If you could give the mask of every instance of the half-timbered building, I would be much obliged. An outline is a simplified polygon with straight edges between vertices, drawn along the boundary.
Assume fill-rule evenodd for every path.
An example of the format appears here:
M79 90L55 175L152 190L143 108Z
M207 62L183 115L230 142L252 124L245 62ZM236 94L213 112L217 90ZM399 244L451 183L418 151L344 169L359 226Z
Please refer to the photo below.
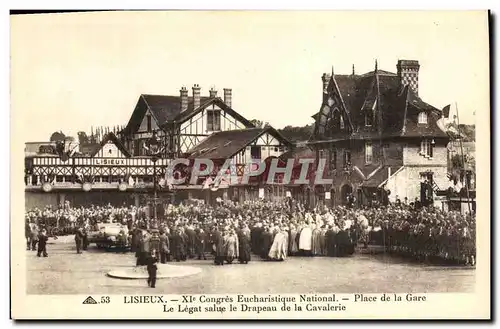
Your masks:
M208 178L216 182L217 175L227 160L231 160L231 167L228 171L227 181L224 187L228 198L239 201L258 198L259 189L265 188L265 193L271 197L284 198L286 193L282 182L283 174L278 174L267 184L268 174L272 159L279 159L279 156L291 148L292 144L274 128L268 126L263 128L252 128L236 130L226 130L215 133L205 139L196 146L188 151L188 158L192 160L201 159L209 159L215 164L211 174L204 176L200 176L198 184L204 184ZM262 163L266 164L266 170L260 175L256 177L250 177L248 182L242 182L242 178L250 163ZM211 188L210 183L204 188Z
M179 96L141 94L126 127L116 134L112 131L104 135L99 142L86 144L80 152L67 159L57 154L38 154L26 156L26 191L31 192L30 199L42 199L37 193L42 192L56 199L60 201L71 197L76 204L93 201L112 200L129 203L132 197L136 204L142 203L140 197L155 190L169 198L174 195L179 199L198 197L209 198L206 186L203 181L172 186L165 183L166 169L173 159L181 157L193 160L200 156L217 162L227 159L234 159L239 169L249 159L267 161L280 155L290 149L291 144L272 127L257 128L247 119L232 109L232 89L224 89L224 99L218 98L217 91L212 88L208 97L201 97L201 88L197 85L193 85L193 95L189 97L186 87L181 88ZM246 187L241 185L235 190L228 187L208 188L212 194L227 198L232 197L234 191L243 191ZM159 139L161 152L154 159L145 147L154 136ZM267 193L277 195L285 192L277 189ZM247 187L252 189L259 185L252 181ZM182 168L183 172L189 173L191 169ZM241 192L237 195L245 195Z
M398 60L396 73L379 70L376 63L373 71L363 74L356 74L353 67L353 74L323 74L322 79L322 98L319 112L314 115L315 130L308 144L316 151L316 157L326 159L327 165L326 176L333 179L332 186L323 186L323 191L330 191L332 197L336 203L346 203L348 195L352 195L361 203L388 200L394 201L396 197L412 203L416 199L426 202L433 199L433 191L447 186L447 153L448 135L438 127L437 122L442 116L441 111L422 100L419 94L419 62L411 60Z
M232 89L224 88L224 101L217 96L217 91L212 88L208 97L202 97L200 85L193 85L193 95L189 97L187 88L181 88L179 96L159 95L148 95L144 94L140 96L133 113L126 127L122 132L124 143L133 156L146 155L144 145L154 132L163 140L164 157L172 158L181 156L208 136L221 131L254 128L253 124L241 115L232 109Z

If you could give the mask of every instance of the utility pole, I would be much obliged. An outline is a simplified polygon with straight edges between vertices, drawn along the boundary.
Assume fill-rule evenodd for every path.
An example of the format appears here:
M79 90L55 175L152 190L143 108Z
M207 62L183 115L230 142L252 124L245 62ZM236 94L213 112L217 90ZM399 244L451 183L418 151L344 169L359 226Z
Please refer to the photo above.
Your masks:
M472 213L471 206L471 202L469 193L469 189L467 181L467 173L465 169L465 158L463 148L462 136L461 135L460 128L459 113L457 103L455 103L456 107L457 117L457 128L459 136L459 140L461 152L462 163L461 170L461 174L463 175L466 191L467 202L469 211L469 215L470 214Z

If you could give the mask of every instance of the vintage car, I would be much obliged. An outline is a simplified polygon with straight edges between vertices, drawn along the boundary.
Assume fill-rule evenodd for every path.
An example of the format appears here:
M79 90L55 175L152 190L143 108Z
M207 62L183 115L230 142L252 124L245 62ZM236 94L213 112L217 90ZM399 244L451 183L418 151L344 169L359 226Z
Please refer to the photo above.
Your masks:
M126 248L130 247L130 244L127 226L119 223L98 223L97 226L98 230L96 230L89 232L88 237L89 244L94 242L98 248L110 248L114 247L119 248Z

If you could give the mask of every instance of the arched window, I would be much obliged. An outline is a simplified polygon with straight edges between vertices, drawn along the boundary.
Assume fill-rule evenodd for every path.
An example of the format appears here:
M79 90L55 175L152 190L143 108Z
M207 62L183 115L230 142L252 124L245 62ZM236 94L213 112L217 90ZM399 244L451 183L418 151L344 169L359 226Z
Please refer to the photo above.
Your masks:
M424 112L420 112L418 116L418 123L421 124L427 124L428 122L428 118L426 113Z

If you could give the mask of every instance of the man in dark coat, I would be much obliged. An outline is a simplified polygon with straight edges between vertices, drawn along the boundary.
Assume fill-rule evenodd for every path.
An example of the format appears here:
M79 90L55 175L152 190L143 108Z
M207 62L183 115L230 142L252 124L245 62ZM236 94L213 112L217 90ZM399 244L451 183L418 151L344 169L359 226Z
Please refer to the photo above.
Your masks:
M194 229L191 225L187 225L185 229L186 241L187 257L190 258L194 258L195 254L196 240L196 233Z
M48 257L48 252L47 254L46 246L48 239L48 237L44 228L39 235L38 238L38 249L37 256L40 257L43 255L43 257Z
M273 242L273 233L271 232L269 227L266 227L262 234L261 239L261 257L264 259L268 259L268 254Z
M165 230L161 229L160 232L160 261L163 265L167 262L167 258L169 258L170 251L170 247L169 238L166 233Z
M186 240L185 235L180 228L173 233L172 238L172 255L174 259L178 262L182 260L186 260Z
M251 259L250 235L250 230L245 226L244 228L237 231L238 236L239 250L239 262L242 264L248 264L248 263Z
M326 233L326 234L327 256L334 257L338 256L337 255L337 250L336 233L331 226Z
M206 260L205 252L206 246L207 236L206 232L202 229L197 227L196 232L196 253L200 261L203 257L203 259Z
M224 240L222 232L217 228L216 228L214 233L213 234L213 239L215 255L215 265L224 265L225 253Z
M151 288L155 288L157 277L157 264L158 260L156 256L157 252L153 248L152 253L147 256L146 262L148 274L148 281L147 279L148 284Z
M31 227L29 223L27 221L25 224L25 236L27 244L27 250L30 250L31 248Z
M83 250L87 250L89 244L88 239L88 229L85 225L82 229L82 248Z
M83 252L81 252L83 240L83 231L81 227L79 227L76 232L75 236L75 240L76 246L77 254L81 254Z
M142 232L137 228L135 227L134 226L130 232L131 238L131 251L137 253L139 249L140 239Z

